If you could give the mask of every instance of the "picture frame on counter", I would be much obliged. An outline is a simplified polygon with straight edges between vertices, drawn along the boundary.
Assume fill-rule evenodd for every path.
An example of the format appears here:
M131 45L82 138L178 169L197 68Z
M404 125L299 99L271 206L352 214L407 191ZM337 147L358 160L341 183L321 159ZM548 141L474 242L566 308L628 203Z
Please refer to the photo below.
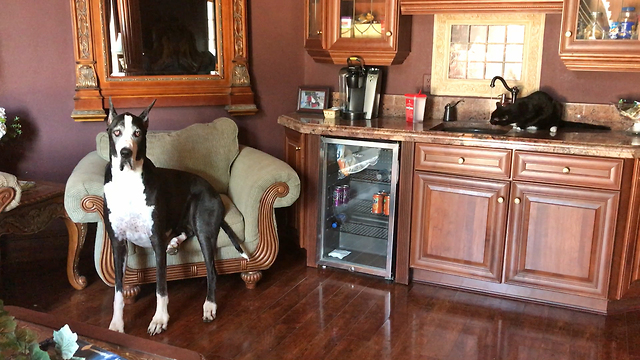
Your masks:
M298 112L322 113L324 109L328 108L330 94L328 87L313 87L301 86L299 89L297 109Z

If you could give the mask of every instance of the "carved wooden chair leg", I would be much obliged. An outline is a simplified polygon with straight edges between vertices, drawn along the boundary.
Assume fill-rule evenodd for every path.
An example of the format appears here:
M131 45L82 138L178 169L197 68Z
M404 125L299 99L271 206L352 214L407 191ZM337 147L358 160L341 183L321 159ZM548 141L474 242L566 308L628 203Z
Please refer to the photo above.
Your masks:
M139 285L124 285L123 293L124 301L125 304L131 304L135 303L137 295L139 294L141 289Z
M67 274L69 282L75 289L80 290L84 289L88 282L84 276L79 275L77 267L78 267L79 257L81 251L87 234L87 224L81 223L75 223L67 217L64 217L63 219L67 228L69 239L67 263Z
M262 272L260 271L250 271L248 272L243 272L240 274L242 279L245 283L247 288L250 289L254 289L258 281L260 281L262 277Z

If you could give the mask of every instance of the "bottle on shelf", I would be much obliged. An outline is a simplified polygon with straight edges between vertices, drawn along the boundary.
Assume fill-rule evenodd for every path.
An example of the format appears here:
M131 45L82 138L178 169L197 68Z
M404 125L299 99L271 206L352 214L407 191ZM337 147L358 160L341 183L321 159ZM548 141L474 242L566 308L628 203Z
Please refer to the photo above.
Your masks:
M618 35L618 39L631 39L637 37L637 24L638 16L635 10L635 7L622 7L620 15L618 21L619 30Z
M329 218L329 223L331 228L336 229L340 228L340 227L346 222L347 218L346 214L342 213L339 213Z

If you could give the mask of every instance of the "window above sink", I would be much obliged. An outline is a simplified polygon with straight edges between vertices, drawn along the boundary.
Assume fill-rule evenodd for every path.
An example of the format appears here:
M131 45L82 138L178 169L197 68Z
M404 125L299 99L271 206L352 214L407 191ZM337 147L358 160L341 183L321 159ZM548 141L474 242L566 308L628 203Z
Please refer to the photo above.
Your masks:
M503 76L513 86L518 86L525 95L537 90L539 86L544 30L544 14L436 14L434 18L434 28L433 55L431 75L431 94L438 95L497 97L502 93L489 87L490 80L495 76Z

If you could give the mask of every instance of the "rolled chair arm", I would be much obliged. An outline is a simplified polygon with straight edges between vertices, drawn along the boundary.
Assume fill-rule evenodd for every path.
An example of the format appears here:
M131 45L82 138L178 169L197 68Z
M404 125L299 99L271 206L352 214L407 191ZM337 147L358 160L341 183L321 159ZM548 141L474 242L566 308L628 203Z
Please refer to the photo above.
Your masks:
M12 187L0 187L0 213L9 205L14 198L16 194L16 190Z
M66 183L64 203L66 211L71 219L77 223L93 223L101 221L101 217L96 212L87 212L83 209L82 204L83 199L88 196L94 196L103 197L103 192L105 168L107 161L101 158L95 150L86 155L76 166Z
M249 147L241 147L239 155L232 165L229 186L229 196L233 202L245 218L245 242L258 237L258 223L248 222L248 219L258 219L259 206L266 190L275 184L281 183L288 188L288 193L284 192L276 198L273 207L285 207L293 204L300 194L300 179L294 170L285 162L259 150Z

